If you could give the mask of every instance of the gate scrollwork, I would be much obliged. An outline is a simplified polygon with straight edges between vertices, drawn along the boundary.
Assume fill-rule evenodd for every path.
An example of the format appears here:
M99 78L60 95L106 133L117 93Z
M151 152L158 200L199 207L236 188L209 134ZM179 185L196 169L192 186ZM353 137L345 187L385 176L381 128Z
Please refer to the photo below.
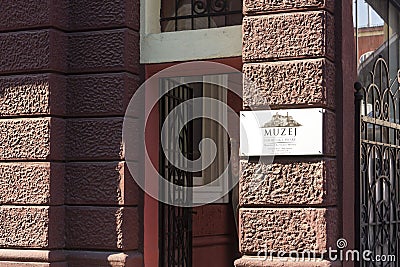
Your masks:
M355 84L356 94L356 163L356 182L358 213L356 216L359 222L357 226L358 244L361 252L368 250L372 252L371 258L383 255L394 255L398 259L400 248L398 240L400 235L400 134L399 109L400 111L399 90L400 78L399 71L395 80L391 80L387 62L380 56L375 62L369 76L369 83L365 87L360 83ZM381 262L373 261L366 261L361 258L360 266L397 266L396 262L390 261Z

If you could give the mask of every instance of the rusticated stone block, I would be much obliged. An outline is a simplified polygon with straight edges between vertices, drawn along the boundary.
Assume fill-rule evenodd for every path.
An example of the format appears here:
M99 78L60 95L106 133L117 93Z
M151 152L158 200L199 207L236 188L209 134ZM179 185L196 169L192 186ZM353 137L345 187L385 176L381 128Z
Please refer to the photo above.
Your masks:
M98 119L71 119L67 120L65 153L67 159L82 160L119 160L123 158L122 133L123 118L100 118Z
M324 159L326 160L312 160L296 161L280 160L272 164L255 163L241 162L240 201L240 206L253 205L336 205L337 186L336 171L336 160Z
M67 1L66 9L68 10L68 28L72 30L95 29L102 28L121 27L126 26L139 31L139 8L140 1L112 0L101 1L83 0L73 0L71 1Z
M32 118L28 119L16 119L0 120L0 160L63 160L64 142L64 135L65 125L63 119L53 118Z
M35 248L46 248L50 249L57 248L63 248L64 244L64 234L63 230L64 224L64 209L61 207L52 207L44 206L29 207L23 206L19 207L13 206L0 206L0 221L2 222L0 226L0 247L5 247L10 248L14 247Z
M5 30L25 29L50 26L54 27L62 27L63 22L66 20L66 13L63 4L64 1L44 0L38 1L14 0L12 1L2 1L1 5L0 22L0 29Z
M330 247L335 248L338 237L338 226L339 214L337 210L333 208L323 208L319 209L309 208L300 208L280 209L262 208L258 209L254 208L248 209L240 209L240 220L241 222L239 235L241 252L246 253L257 253L261 251L280 251L284 252L297 251L314 251L317 253L321 253Z
M109 71L129 71L137 74L139 70L139 37L138 33L127 29L119 29L117 30L113 30L90 32L72 33L68 35L68 44L67 61L69 71L73 73L80 72Z
M65 68L65 48L66 40L64 36L61 32L54 30L40 30L38 31L28 31L11 33L0 33L0 49L3 53L0 53L0 73L9 73L33 71L44 70L50 70L63 71Z
M106 252L82 251L69 251L68 256L68 267L77 267L98 266L121 267L121 266L128 267L136 267L143 266L143 255L136 251L120 253Z
M139 1L133 1L119 0L113 1L109 0L100 2L87 0L83 1L73 0L72 1L60 0L55 1L51 0L32 1L20 0L4 1L1 6L2 10L0 17L0 28L3 30L9 30L28 29L42 27L55 27L72 31L78 30L121 27L125 26L139 31Z
M28 75L8 76L0 77L0 116L33 115L64 115L65 111L65 80L63 76L52 74L46 74L44 75Z
M66 203L69 204L94 205L138 205L139 191L137 186L130 174L128 169L124 162L100 162L98 163L68 163L66 166Z
M64 186L63 187L64 168L63 164L53 163L30 163L0 163L0 204L37 204L58 205L63 204Z
M138 225L138 215L137 208L126 207L122 208L112 207L66 207L66 247L70 249L86 249L123 250L132 250L138 248L138 236L139 232Z
M325 9L333 12L334 8L334 0L291 0L281 1L249 0L244 0L244 4L243 9L244 14L257 14L273 12L284 11L301 10L314 9L318 8L321 9Z
M267 106L274 107L280 107L290 105L315 105L322 106L333 109L335 105L335 68L333 63L325 59L318 59L314 60L303 60L276 62L243 64L243 72L246 80L249 84L243 88L243 105L252 108Z
M273 60L287 58L327 57L333 60L334 56L334 28L332 15L324 11L311 11L313 12L279 14L262 16L245 17L243 23L243 59L245 62L266 60Z
M67 97L67 112L69 116L90 115L106 115L123 116L130 99L135 91L139 86L139 80L137 76L119 73L117 74L82 75L77 75L69 76L67 82L68 86Z
M273 261L268 258L264 257L259 257L243 256L243 257L235 261L235 267L342 267L341 262L333 262L326 260L317 259L305 260L298 260L287 258L283 258L274 257Z

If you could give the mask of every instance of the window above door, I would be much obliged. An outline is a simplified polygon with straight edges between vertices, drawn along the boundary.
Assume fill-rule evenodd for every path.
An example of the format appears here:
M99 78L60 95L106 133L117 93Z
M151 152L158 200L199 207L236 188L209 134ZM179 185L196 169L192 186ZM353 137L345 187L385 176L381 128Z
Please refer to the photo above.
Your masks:
M242 52L242 0L141 0L141 19L140 23L141 27L140 33L141 43L140 55L141 63L147 64L186 61L212 59L234 57L240 57Z
M160 20L162 32L205 29L239 25L242 23L242 0L161 0L161 15Z

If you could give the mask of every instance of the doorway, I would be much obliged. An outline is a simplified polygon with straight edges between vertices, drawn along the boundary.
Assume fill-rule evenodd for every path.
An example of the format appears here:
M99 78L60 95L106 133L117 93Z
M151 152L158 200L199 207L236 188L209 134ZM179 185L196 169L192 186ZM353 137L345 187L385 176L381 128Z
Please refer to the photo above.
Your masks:
M230 175L231 170L226 171L231 152L231 141L225 129L217 121L228 121L228 109L218 103L228 104L228 74L223 74L191 77L169 77L160 79L160 89L164 93L159 103L160 117L160 140L165 145L160 146L159 165L160 175L172 183L183 187L177 188L172 186L160 187L160 194L168 197L169 201L178 205L170 205L163 203L159 203L159 267L182 266L225 266L233 263L236 240L236 233L235 220L232 203L229 194L225 194L229 189L228 179L217 182L217 178L226 173ZM212 162L209 166L195 171L187 171L181 168L177 168L172 162L179 161L179 154L192 161L201 160L206 167L208 162ZM188 121L195 109L203 114L211 110L217 115L216 121L207 118L198 118ZM206 143L201 141L208 138L214 142L216 150L215 158L210 158L212 148ZM207 189L193 192L192 188L205 185L209 185ZM174 125L180 123L185 126L177 133ZM197 208L181 207L191 203ZM185 105L190 100L199 100ZM217 100L211 103L209 99ZM212 203L207 202L211 197ZM164 88L173 88L168 91ZM172 118L166 119L173 114Z

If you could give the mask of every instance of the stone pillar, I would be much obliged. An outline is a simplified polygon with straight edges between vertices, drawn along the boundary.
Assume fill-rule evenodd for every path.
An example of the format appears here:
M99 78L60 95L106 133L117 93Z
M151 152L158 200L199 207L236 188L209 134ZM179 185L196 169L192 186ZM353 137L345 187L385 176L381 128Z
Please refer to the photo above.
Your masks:
M65 53L65 36L63 32L51 26L58 24L54 19L55 14L50 9L50 1L8 1L1 3L0 26L0 133L0 222L0 266L61 266L67 266L65 254L61 251L65 246L65 234L64 223L65 213L63 189L64 167L65 120L61 117L65 112L64 89L65 76L60 73L66 70Z
M336 250L336 241L343 235L342 214L342 178L352 179L353 175L350 167L344 175L343 166L343 139L352 140L353 135L344 137L343 122L352 123L352 112L348 114L351 119L343 119L344 110L352 107L352 103L342 101L344 86L349 86L347 96L352 95L351 85L342 83L342 39L342 5L351 10L351 1L335 1L331 0L311 1L276 1L244 0L243 41L243 71L246 78L256 85L250 88L245 87L243 93L244 109L265 109L268 104L273 109L287 108L292 109L311 107L325 108L323 133L324 156L294 156L276 157L272 165L241 161L239 232L240 250L243 256L234 263L236 267L265 266L340 266L340 262L331 261L327 258L318 261L318 256L330 247ZM317 257L308 261L291 262L288 257L291 251L306 251L316 251ZM262 180L261 184L254 193L249 190L252 179ZM275 251L275 257L266 259L258 252ZM353 147L346 158L352 162ZM351 51L347 60L354 61ZM352 30L350 13L350 24L346 26ZM348 30L347 37L354 38ZM352 49L352 41L346 49ZM354 63L347 71L353 70ZM348 227L354 227L350 221ZM279 251L282 260L277 257Z
M99 266L142 266L142 256L140 252L139 192L125 165L122 143L122 125L124 112L131 95L139 85L139 1L112 0L102 1L56 1L52 0L34 1L2 1L0 16L0 217L0 266L52 266L56 267Z

